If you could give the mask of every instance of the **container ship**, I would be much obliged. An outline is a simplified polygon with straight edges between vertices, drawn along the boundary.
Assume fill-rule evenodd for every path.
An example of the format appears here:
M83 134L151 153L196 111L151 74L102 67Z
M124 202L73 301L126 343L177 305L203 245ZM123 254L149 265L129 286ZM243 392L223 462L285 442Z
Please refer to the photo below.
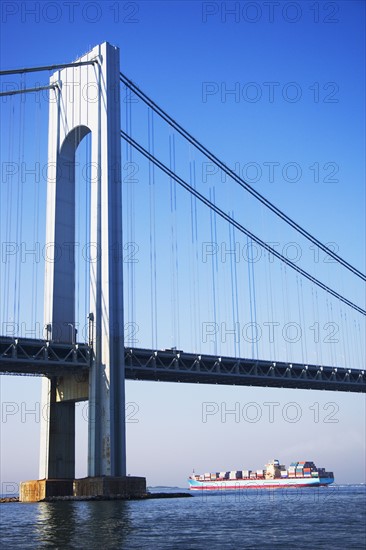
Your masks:
M333 472L328 472L323 468L317 468L313 462L308 461L292 462L288 469L277 460L273 460L267 464L263 470L243 470L211 473L207 473L200 475L192 474L189 478L189 488L192 490L216 490L258 488L306 487L316 487L329 485L334 482L334 477Z

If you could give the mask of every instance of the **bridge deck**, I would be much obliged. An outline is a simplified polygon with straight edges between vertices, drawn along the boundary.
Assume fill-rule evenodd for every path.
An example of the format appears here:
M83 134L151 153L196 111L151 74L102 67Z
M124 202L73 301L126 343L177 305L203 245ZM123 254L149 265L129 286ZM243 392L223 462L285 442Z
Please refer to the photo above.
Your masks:
M87 344L73 344L58 343L45 340L22 338L0 337L0 373L11 374L40 375L62 375L68 373L80 372L81 369L88 369L90 365L91 349Z
M126 350L125 356L126 368L126 378L140 380L157 380L164 381L213 384L242 385L302 389L313 389L337 391L366 392L366 379L365 372L357 369L338 368L325 366L294 364L262 360L244 359L185 353L168 350L160 351L150 351L145 349L131 348Z
M366 376L363 370L290 363L195 354L168 350L155 351L141 348L125 348L126 379L141 380L213 384L257 386L302 389L312 389L336 391L366 392ZM93 350L86 344L66 344L23 338L0 337L0 373L34 375L59 376L69 373L76 373L89 368Z

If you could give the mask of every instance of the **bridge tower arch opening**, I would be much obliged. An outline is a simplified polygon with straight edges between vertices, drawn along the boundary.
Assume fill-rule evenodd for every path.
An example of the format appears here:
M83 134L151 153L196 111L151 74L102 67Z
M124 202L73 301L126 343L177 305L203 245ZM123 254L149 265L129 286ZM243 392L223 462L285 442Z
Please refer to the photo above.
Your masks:
M94 332L92 361L86 390L82 396L76 379L72 376L44 378L42 384L42 411L40 469L40 479L73 479L75 475L75 401L89 398L88 445L88 476L126 476L125 427L125 389L123 319L122 229L119 50L105 42L77 60L77 65L59 70L51 76L50 83L54 87L50 94L49 118L46 246L53 251L53 256L46 260L45 279L44 322L51 340L76 344L75 335L75 292L76 280L75 257L75 156L77 148L85 136L91 133L90 198L90 242L96 250L96 255L90 263L90 310Z

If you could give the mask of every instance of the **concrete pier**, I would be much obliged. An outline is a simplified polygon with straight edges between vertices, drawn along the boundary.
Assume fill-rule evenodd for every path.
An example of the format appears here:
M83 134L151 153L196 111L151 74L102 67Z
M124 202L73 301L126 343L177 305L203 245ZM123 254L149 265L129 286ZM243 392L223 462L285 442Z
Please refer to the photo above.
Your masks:
M19 498L20 502L35 502L44 501L46 498L58 496L68 496L73 494L73 479L42 479L40 480L34 480L22 482L20 483Z
M112 476L103 476L99 477L90 477L74 480L74 496L85 496L118 497L127 499L132 498L141 497L146 494L146 478L131 476L116 477Z
M102 499L117 498L124 499L143 498L146 494L146 478L133 476L102 476L98 477L90 477L79 479L46 479L21 482L20 487L19 498L20 502L38 502L57 497L99 497Z

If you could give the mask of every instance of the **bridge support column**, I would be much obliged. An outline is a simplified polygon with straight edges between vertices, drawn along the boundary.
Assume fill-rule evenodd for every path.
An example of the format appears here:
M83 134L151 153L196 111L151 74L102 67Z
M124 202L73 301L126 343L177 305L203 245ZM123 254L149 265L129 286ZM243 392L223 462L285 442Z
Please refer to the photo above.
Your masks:
M41 432L41 442L40 479L74 479L75 475L75 405L74 401L67 401L61 402L56 400L56 395L57 377L43 380L43 388L42 403L47 403L47 408L43 406L42 410L43 420Z
M125 385L123 311L121 159L120 126L120 85L119 50L104 42L77 61L90 63L82 66L65 68L56 72L50 82L58 87L51 92L49 131L49 166L56 167L54 179L49 176L47 202L47 246L52 243L61 256L46 263L45 282L45 323L52 329L52 339L72 343L75 339L75 262L73 245L75 241L75 152L81 140L91 131L91 230L90 241L97 252L90 264L90 308L94 321L93 359L89 374L89 432L88 473L89 477L110 476L116 478L126 476L125 419ZM74 420L74 403L56 403L56 379L43 381L43 410L48 411L41 430L40 478L74 478L75 431Z

